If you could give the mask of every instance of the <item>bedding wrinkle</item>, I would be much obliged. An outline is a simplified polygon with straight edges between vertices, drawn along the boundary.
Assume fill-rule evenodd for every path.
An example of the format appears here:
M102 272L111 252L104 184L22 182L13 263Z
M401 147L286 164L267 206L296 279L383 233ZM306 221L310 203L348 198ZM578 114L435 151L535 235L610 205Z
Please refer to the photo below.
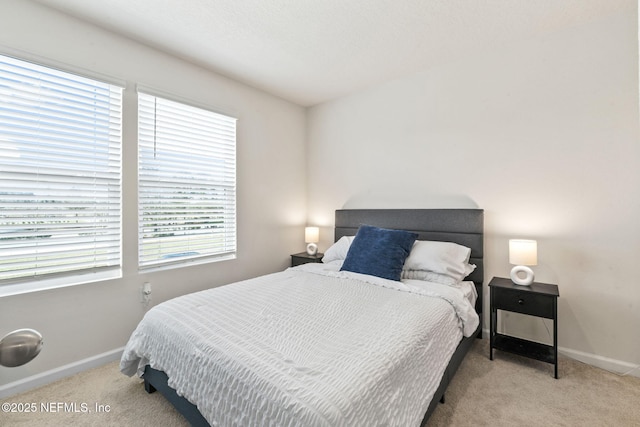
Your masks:
M170 386L196 405L210 424L222 426L410 426L419 424L448 362L441 354L452 354L463 334L461 316L469 302L459 291L439 297L426 294L433 291L415 290L409 285L385 280L372 282L353 273L333 271L325 266L318 269L306 268L308 264L281 272L180 297L156 306L148 312L133 333L123 353L120 369L127 374L141 373L146 364L166 372L170 379Z

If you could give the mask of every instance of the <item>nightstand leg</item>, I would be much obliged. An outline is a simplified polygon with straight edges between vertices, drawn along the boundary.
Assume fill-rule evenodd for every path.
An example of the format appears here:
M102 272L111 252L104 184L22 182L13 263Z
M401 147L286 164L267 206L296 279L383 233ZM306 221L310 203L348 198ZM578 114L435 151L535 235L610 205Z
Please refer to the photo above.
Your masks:
M495 337L496 332L497 314L497 310L492 309L491 307L490 314L490 360L493 360L494 336Z
M557 328L558 324L557 309L557 299L554 299L553 305L554 315L554 360L555 364L554 368L555 379L558 379L558 332Z

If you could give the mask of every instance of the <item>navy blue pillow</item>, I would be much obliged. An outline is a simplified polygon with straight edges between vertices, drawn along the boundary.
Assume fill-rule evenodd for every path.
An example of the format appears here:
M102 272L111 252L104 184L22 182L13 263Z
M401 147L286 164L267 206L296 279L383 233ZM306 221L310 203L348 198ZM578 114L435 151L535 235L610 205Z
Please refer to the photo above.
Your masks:
M400 280L403 266L418 235L407 231L386 229L365 225L361 225L349 249L341 270L365 274L396 281Z

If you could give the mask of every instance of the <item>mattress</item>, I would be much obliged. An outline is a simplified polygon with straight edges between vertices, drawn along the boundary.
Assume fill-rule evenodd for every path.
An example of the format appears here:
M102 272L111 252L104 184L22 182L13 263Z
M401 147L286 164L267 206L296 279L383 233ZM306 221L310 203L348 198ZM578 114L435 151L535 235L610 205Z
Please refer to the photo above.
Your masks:
M459 288L412 280L398 282L342 271L323 264L306 264L285 271L180 297L158 305L148 312L133 333L123 353L120 368L127 375L142 375L145 365L166 372L171 387L195 405L212 426L276 425L281 426L404 426L419 425L452 354L464 334L469 337L477 327L479 319L465 293Z

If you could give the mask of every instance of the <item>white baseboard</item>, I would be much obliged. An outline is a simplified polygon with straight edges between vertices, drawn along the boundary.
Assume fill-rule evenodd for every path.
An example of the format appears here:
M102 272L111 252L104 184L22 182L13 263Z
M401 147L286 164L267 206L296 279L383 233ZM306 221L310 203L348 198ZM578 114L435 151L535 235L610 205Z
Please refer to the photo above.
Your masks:
M124 348L124 347L100 354L35 375L10 383L0 386L0 399L4 399L11 396L36 388L90 369L95 368L120 359Z
M559 346L558 348L558 352L563 355L570 358L607 371L620 375L628 375L640 378L640 365L609 358L590 353L587 353ZM483 337L489 340L489 329L482 329Z
M593 354L562 347L558 347L558 352L568 357L593 366L621 375L628 375L640 378L640 365L630 363Z

